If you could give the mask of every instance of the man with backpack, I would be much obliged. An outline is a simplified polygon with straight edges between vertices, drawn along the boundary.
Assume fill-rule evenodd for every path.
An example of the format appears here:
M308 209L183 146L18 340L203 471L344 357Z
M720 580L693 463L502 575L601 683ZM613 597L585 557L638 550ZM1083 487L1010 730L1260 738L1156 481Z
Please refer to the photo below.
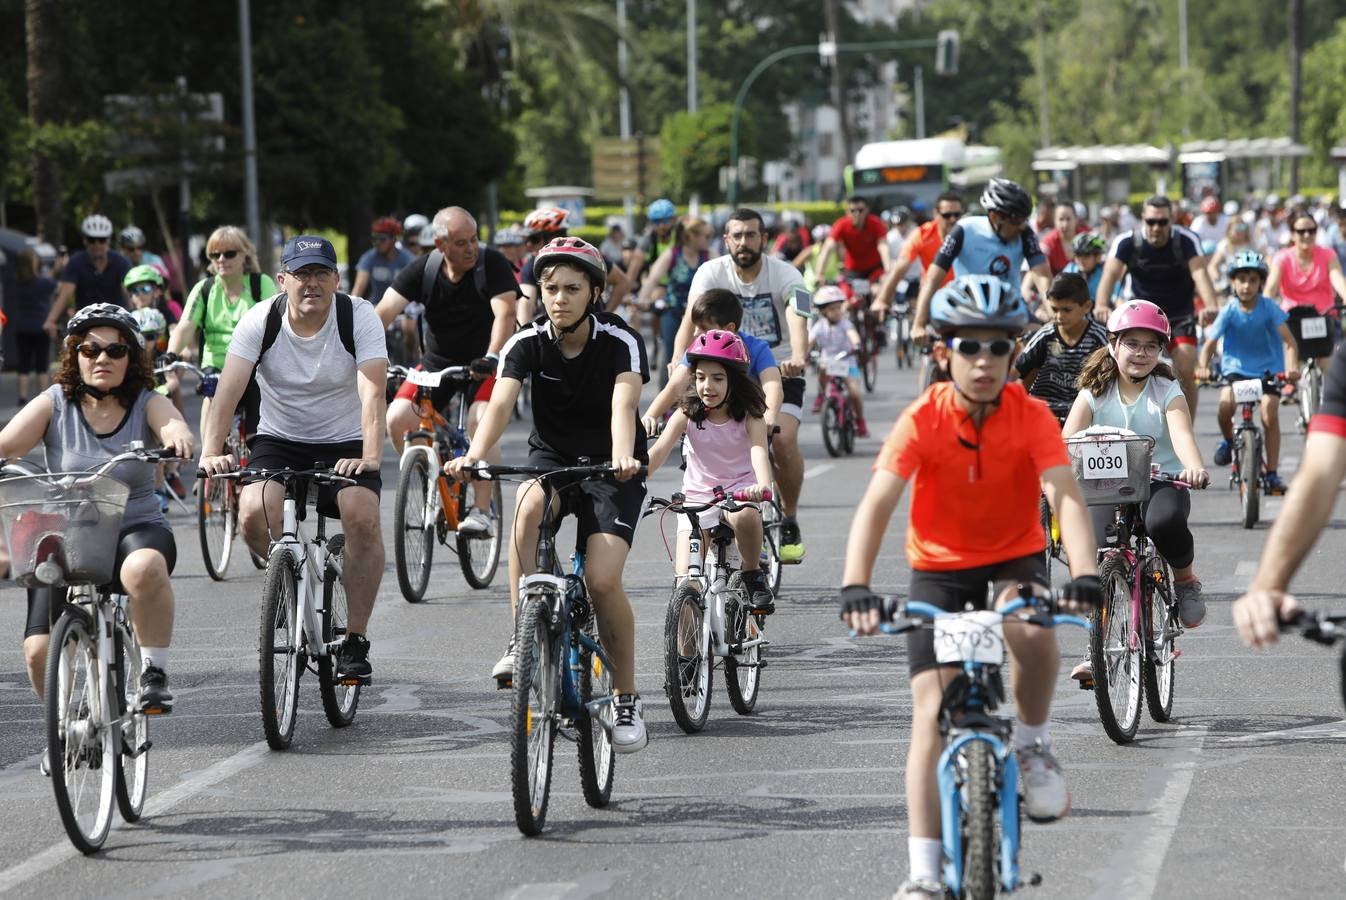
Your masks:
M385 564L379 514L387 358L383 329L371 303L338 292L337 254L330 242L319 236L301 235L289 240L281 257L280 294L251 308L235 328L203 437L201 466L210 476L232 470L234 461L222 451L236 407L255 369L261 398L259 431L252 445L249 469L311 469L317 462L355 481L354 485L320 489L317 501L322 514L340 518L348 544L361 552L346 554L343 572L348 605L348 634L335 659L338 677L368 683L370 672L366 631ZM265 556L270 540L281 537L283 490L279 484L258 482L247 485L240 495L239 514L244 538L252 551Z

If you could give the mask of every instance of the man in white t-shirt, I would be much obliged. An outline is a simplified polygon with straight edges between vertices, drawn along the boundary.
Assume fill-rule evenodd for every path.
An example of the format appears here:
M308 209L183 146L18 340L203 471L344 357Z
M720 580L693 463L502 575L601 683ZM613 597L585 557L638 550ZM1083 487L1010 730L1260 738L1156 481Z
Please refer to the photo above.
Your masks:
M1209 195L1202 199L1200 206L1200 213L1192 222L1189 228L1201 241L1203 252L1207 255L1212 254L1220 241L1224 238L1228 223L1228 217L1222 214L1219 201L1216 197Z
M787 262L764 254L767 237L763 220L758 212L746 208L735 211L725 224L724 239L729 254L704 262L696 271L689 292L687 308L676 338L673 360L680 360L696 332L691 313L700 295L713 288L727 289L740 298L744 313L738 331L763 339L771 348L781 371L784 399L779 420L773 423L781 429L772 444L776 480L780 489L783 518L780 552L782 563L801 563L805 551L795 515L803 479L803 460L798 445L798 429L802 419L805 388L804 370L807 357L810 296L800 272Z
M361 551L344 556L343 579L348 605L347 637L336 657L337 677L350 683L370 683L367 628L385 563L379 516L380 470L383 449L387 358L383 327L371 303L336 292L339 280L335 248L322 237L302 235L290 240L282 254L281 295L255 305L235 328L203 436L202 468L212 475L232 470L235 461L222 450L236 407L255 367L261 397L259 426L248 464L249 469L312 469L316 462L357 483L318 489L318 506L324 515L340 517L346 541ZM239 516L244 538L252 551L265 556L269 541L280 537L284 491L279 482L247 484L239 498Z

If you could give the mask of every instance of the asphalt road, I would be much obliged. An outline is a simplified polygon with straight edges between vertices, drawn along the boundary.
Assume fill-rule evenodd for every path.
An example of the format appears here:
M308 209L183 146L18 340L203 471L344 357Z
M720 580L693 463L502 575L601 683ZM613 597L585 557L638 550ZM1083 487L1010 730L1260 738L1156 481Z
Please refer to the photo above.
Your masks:
M322 714L314 678L304 678L296 740L288 753L267 750L259 723L256 652L260 574L236 556L227 583L215 585L203 574L192 517L178 513L177 617L171 668L177 711L154 723L150 803L143 824L115 829L100 857L86 860L71 848L60 826L49 783L37 771L43 716L22 673L22 592L0 592L0 654L0 895L169 897L444 896L481 898L686 897L889 897L906 872L905 812L899 796L910 706L903 641L887 638L849 639L837 620L835 602L847 529L879 440L863 441L853 458L827 459L812 416L803 431L808 466L802 519L808 554L804 565L787 569L757 714L740 718L729 708L718 673L710 722L702 735L684 736L673 722L662 693L662 627L671 571L657 527L642 526L626 574L637 618L639 676L652 740L644 753L618 758L613 803L604 811L583 804L572 746L560 742L546 834L521 838L512 820L505 732L509 699L487 677L510 632L503 567L489 591L468 590L451 556L440 550L427 604L404 603L389 565L372 626L374 676L352 728L332 730ZM1134 745L1116 747L1099 726L1092 698L1062 675L1051 720L1057 751L1070 777L1074 809L1061 823L1025 827L1021 867L1045 879L1031 895L1044 898L1327 896L1345 895L1346 736L1335 655L1296 638L1257 655L1241 648L1230 623L1229 602L1249 579L1267 530L1238 528L1236 499L1220 478L1193 502L1199 566L1212 607L1207 624L1181 639L1174 721L1161 727L1145 719ZM1341 608L1341 506L1296 586L1311 605ZM881 435L914 393L913 379L886 360L878 393L869 398L869 419ZM886 537L876 588L901 591L909 579L901 548L903 509ZM1213 393L1205 392L1198 422L1206 453L1214 442ZM396 462L385 462L384 523L390 530ZM1059 635L1067 661L1084 645L1082 631ZM1285 472L1293 472L1302 440L1287 433ZM651 479L656 494L675 489L675 469ZM525 434L515 427L508 440L518 455ZM8 381L0 401L13 404Z

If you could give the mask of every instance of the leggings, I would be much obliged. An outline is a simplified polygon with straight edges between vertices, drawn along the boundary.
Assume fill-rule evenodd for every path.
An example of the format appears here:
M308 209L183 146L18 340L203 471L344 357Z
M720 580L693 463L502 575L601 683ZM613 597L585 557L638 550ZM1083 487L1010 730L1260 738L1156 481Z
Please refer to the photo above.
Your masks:
M1191 565L1194 558L1194 541L1187 524L1191 506L1189 492L1166 482L1152 482L1150 499L1141 505L1140 510L1146 530L1159 552L1172 567L1180 569ZM1107 506L1089 507L1099 549L1108 549L1107 533L1112 529L1115 507Z

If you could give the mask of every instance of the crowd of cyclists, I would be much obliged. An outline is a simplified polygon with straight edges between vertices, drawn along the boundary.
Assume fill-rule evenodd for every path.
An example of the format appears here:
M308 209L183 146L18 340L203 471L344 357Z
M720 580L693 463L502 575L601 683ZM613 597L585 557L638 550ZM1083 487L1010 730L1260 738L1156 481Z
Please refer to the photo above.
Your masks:
M910 486L906 544L913 597L951 611L1017 596L1021 586L1048 591L1040 497L1054 510L1070 564L1064 606L1086 612L1102 598L1094 550L1110 546L1108 509L1085 506L1063 438L1115 428L1152 438L1157 468L1194 489L1211 478L1193 427L1201 383L1222 384L1213 465L1230 464L1231 381L1285 374L1261 399L1269 492L1287 491L1278 467L1281 392L1293 393L1301 364L1294 308L1310 307L1340 340L1339 305L1346 300L1346 216L1323 203L1269 196L1251 205L1207 195L1194 206L1158 195L1139 206L1089 210L1062 197L1033 197L1016 183L996 177L975 201L947 192L927 207L875 211L858 195L832 224L737 208L718 226L661 198L648 206L648 230L630 242L616 225L600 247L570 235L565 210L542 207L482 243L479 223L462 207L376 220L346 288L333 244L317 234L286 241L275 277L263 272L251 236L232 224L216 228L205 242L206 274L188 288L133 224L118 233L102 214L83 220L83 246L48 277L21 254L19 296L7 309L19 343L19 410L0 433L0 458L18 459L43 444L51 471L90 469L137 440L174 449L183 467L127 465L116 475L132 487L115 560L117 589L128 594L145 664L139 699L144 709L167 714L176 544L165 512L198 450L205 478L235 467L224 447L236 413L243 415L254 469L329 467L350 482L316 497L362 553L346 555L347 632L335 662L339 676L367 684L374 678L368 627L384 569L380 472L387 441L398 454L418 421L415 384L389 385L389 363L471 368L471 382L447 380L430 392L435 408L468 403L469 450L445 464L451 478L474 483L480 464L498 462L507 425L526 407L529 463L552 468L607 461L612 476L575 482L561 505L577 518L587 584L615 682L613 749L633 753L648 743L635 667L635 620L622 576L647 499L646 478L682 449L682 491L691 502L738 490L750 501L734 513L705 513L702 528L725 522L736 534L750 611L769 616L779 605L761 568L762 518L753 504L774 490L782 511L780 561L803 562L801 424L820 411L823 383L808 402L810 358L842 359L861 439L869 436L859 383L860 320L909 316L915 342L944 352L948 370L882 432L872 478L851 526L840 598L843 620L858 634L876 633L889 610L869 587L889 520ZM1267 645L1298 604L1285 587L1326 522L1346 466L1346 366L1311 355L1327 378L1320 412L1310 422L1304 455L1249 592L1234 605L1235 622L1249 644ZM924 631L908 642L913 706L906 772L910 873L899 897L940 897L940 807L934 782L943 676ZM1060 655L1050 631L1007 626L1026 813L1041 822L1065 816L1071 799L1047 726ZM1200 627L1208 611L1197 569L1190 494L1170 480L1156 480L1139 515L1172 572L1184 628ZM532 573L545 493L528 481L515 495L508 548L512 615L521 578ZM248 548L264 557L282 519L280 486L257 482L242 489L238 518ZM29 588L24 647L30 678L40 695L53 589ZM155 365L185 357L220 376L193 429L183 417L183 385ZM482 489L457 529L477 536L497 527ZM505 651L490 675L503 683L515 672L515 629L501 614L499 637ZM688 524L679 533L677 571L686 572ZM660 390L642 411L642 386L657 378ZM1071 676L1092 678L1088 655Z

